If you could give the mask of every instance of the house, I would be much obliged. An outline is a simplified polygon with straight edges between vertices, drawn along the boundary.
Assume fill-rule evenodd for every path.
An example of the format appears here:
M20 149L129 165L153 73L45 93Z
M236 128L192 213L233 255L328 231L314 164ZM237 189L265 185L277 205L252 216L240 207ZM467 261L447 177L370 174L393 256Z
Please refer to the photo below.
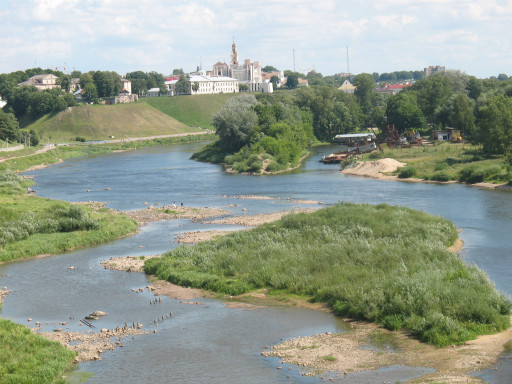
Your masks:
M169 96L174 96L174 87L171 91L171 88L166 83L165 87L167 90L167 92L162 92L162 90L158 87L152 88L147 91L146 96L146 97L150 97Z
M345 93L352 94L356 91L355 90L357 87L352 84L349 80L345 80L341 86L337 89L342 91Z
M387 84L383 87L377 88L374 89L375 92L381 93L385 93L393 95L395 95L400 92L404 89L412 85L411 83L407 83L403 84Z
M228 64L220 62L217 62L213 67L212 76L224 77L228 77L229 75L229 68Z
M239 92L239 83L237 79L221 76L209 76L204 73L206 72L199 72L200 74L195 74L189 75L189 79L191 86L190 94L194 95L201 94L209 94L232 93ZM168 87L171 94L169 95L175 95L176 93L175 87L179 79L164 82ZM193 89L197 86L197 90Z
M132 91L131 85L131 81L124 78L121 78L120 83L121 81L121 94L130 95Z
M40 75L36 75L31 77L27 80L18 84L18 86L33 86L40 90L52 89L61 87L57 83L58 77L52 74L42 74Z

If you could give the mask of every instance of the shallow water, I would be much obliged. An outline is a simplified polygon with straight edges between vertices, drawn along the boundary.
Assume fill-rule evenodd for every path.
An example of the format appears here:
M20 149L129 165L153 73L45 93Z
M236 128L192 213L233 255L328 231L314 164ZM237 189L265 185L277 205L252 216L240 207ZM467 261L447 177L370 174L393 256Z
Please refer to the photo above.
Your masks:
M344 325L330 314L300 309L267 308L248 311L244 309L228 309L219 300L201 300L205 305L186 305L165 297L159 305L149 306L150 292L133 293L131 288L142 288L148 284L145 275L105 270L98 263L113 256L134 256L158 254L175 247L174 234L186 231L207 230L219 227L183 220L154 223L143 228L138 235L100 246L52 257L0 266L0 286L6 286L14 291L6 298L1 316L26 325L28 316L45 324L45 329L83 330L78 320L94 310L103 310L109 315L95 322L96 328L122 326L126 322L140 322L147 326L158 317L171 311L174 317L160 324L157 333L126 340L124 348L103 353L103 360L80 364L79 371L94 372L89 383L200 382L224 383L321 382L319 378L302 377L298 368L277 370L278 360L259 356L263 347L291 337L330 331L343 331ZM112 208L123 210L141 209L150 204L183 203L188 206L226 208L237 214L252 214L319 205L298 204L289 199L319 200L327 205L342 201L403 205L448 217L462 230L460 235L465 244L461 257L486 271L499 289L512 298L512 236L512 193L492 191L455 184L432 184L385 181L339 174L337 166L318 163L319 155L332 152L332 148L321 146L299 171L288 174L258 177L226 174L220 166L189 160L190 154L203 144L191 144L171 147L156 147L89 158L74 159L29 174L35 175L37 195L71 201L104 201ZM409 379L425 373L421 369L392 367L375 372L333 377L337 381L347 383L395 381ZM507 360L496 370L482 373L488 381L498 383L512 364ZM240 200L238 195L272 196L273 200ZM65 326L57 324L68 320Z

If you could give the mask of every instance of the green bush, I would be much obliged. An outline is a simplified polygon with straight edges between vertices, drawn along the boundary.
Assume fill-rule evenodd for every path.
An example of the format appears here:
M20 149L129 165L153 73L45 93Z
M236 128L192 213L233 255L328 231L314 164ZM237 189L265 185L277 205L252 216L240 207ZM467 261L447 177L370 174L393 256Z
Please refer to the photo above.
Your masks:
M502 173L502 170L500 166L495 164L487 165L474 165L474 164L466 167L460 171L459 177L459 181L464 182L471 184L482 182L488 178Z
M406 166L399 169L398 176L400 178L410 178L414 177L417 173L417 169L414 167L410 166Z
M435 172L430 178L430 180L438 181L442 182L446 182L451 180L451 176L443 172Z

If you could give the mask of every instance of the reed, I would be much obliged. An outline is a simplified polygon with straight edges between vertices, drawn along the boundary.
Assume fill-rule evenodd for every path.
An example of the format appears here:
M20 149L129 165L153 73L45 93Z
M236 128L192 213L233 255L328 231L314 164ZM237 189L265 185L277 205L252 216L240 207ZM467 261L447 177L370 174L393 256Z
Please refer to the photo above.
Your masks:
M405 329L425 341L439 346L463 342L484 333L490 333L508 328L511 303L505 296L497 292L486 275L475 266L466 264L455 254L445 249L454 243L458 236L455 226L446 219L403 207L394 207L382 204L376 206L344 203L309 214L302 213L287 215L280 221L263 225L252 230L236 233L194 246L183 246L166 253L163 258L146 260L145 271L177 284L211 290L230 295L234 295L261 288L268 288L309 297L312 301L329 302L336 314L377 322L391 329Z

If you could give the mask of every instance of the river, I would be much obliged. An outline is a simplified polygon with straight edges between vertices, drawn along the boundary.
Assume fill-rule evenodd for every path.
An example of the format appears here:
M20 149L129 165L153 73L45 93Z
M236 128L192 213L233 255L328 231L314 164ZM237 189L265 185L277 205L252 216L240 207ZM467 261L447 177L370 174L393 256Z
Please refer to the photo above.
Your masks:
M0 314L18 323L26 324L29 317L42 323L47 331L66 321L65 330L83 330L78 320L96 309L109 313L95 323L98 328L111 328L129 322L151 323L161 315L172 312L174 317L159 324L158 332L124 340L124 347L104 353L101 361L80 363L77 372L92 372L91 383L149 383L156 382L191 383L277 383L281 382L318 383L322 379L301 376L301 369L284 365L282 370L277 370L278 360L260 356L262 349L283 339L323 332L342 332L347 326L331 314L296 308L264 308L253 310L226 308L222 300L202 299L202 305L185 305L176 300L164 298L158 306L148 304L153 295L146 291L139 293L132 292L149 284L144 274L104 270L98 263L113 256L137 256L158 254L178 246L173 237L180 232L228 228L197 223L187 220L172 220L146 225L137 235L95 247L46 258L0 265L0 285L14 290L6 299ZM460 236L465 244L460 256L467 262L476 264L488 274L498 288L512 298L512 193L451 184L410 183L341 175L337 166L318 163L319 155L332 152L332 147L318 147L300 170L290 173L271 176L228 175L220 165L199 163L188 159L203 143L163 147L155 147L88 158L74 159L29 173L35 177L37 195L67 201L103 201L113 209L128 210L147 208L147 204L181 204L194 207L215 207L229 209L235 214L253 214L283 210L295 207L318 207L318 205L298 204L294 200L316 200L328 205L341 201L403 205L449 218L461 231ZM499 383L512 376L511 355L504 354L499 369L474 373L490 382ZM378 372L379 382L405 380L420 376L425 370L393 367ZM350 383L373 382L375 372L333 377L337 382ZM238 195L270 196L273 200L237 199Z

